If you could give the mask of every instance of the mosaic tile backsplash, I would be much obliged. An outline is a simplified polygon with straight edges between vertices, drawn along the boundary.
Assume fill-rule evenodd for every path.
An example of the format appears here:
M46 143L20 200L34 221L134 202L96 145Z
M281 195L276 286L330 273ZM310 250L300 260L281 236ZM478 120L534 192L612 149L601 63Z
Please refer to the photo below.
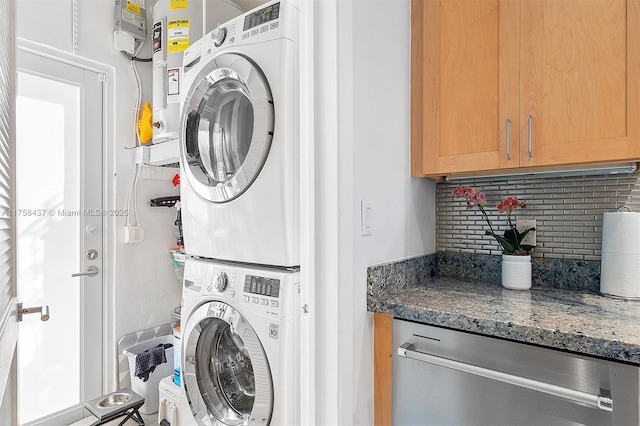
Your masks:
M417 257L368 267L367 272L368 294L373 295L383 293L389 288L410 288L422 285L431 277L449 277L474 282L497 285L501 284L501 256L481 254L465 254L439 252ZM600 284L600 261L541 258L535 258L532 262L532 288L551 288L598 293Z
M603 213L616 210L624 204L640 213L640 173L633 173L572 177L555 177L537 178L525 177L479 178L455 182L441 182L436 185L436 250L441 252L496 255L502 253L498 244L491 236L485 235L486 223L476 209L468 210L464 201L451 196L452 189L459 185L475 187L486 194L488 204L486 208L493 226L503 232L506 227L506 215L498 215L496 205L508 195L526 201L527 207L523 210L514 211L514 218L536 219L536 247L530 254L536 258L600 261L601 255Z

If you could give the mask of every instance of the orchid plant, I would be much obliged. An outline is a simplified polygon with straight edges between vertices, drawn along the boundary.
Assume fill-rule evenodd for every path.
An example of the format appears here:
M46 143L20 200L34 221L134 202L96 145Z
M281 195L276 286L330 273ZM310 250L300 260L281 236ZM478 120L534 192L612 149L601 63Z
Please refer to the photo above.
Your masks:
M527 204L523 201L519 201L516 197L509 196L498 204L497 207L499 213L506 213L508 228L503 235L499 235L495 232L488 215L484 207L487 205L486 197L484 193L470 186L465 187L459 186L452 190L453 197L458 199L462 198L466 200L468 210L477 208L488 225L490 229L485 231L485 235L490 235L496 239L498 243L502 246L503 254L526 256L534 246L522 244L523 238L531 231L535 230L535 228L530 228L521 232L517 230L513 223L511 215L514 210L518 208L525 208Z

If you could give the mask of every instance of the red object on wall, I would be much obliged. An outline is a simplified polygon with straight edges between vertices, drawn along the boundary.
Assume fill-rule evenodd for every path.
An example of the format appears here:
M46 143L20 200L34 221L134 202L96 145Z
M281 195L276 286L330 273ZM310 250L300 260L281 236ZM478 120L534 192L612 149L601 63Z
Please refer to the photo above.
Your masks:
M177 174L173 177L172 182L172 183L174 187L179 185L180 183L180 178L179 174Z

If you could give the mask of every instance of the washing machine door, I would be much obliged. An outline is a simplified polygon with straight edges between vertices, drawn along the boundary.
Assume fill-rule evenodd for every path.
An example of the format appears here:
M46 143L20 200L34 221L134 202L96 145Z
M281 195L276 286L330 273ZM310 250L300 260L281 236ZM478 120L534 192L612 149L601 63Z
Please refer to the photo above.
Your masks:
M185 328L183 344L183 361L182 370L188 403L193 417L199 425L269 425L273 409L273 388L271 374L266 355L258 336L244 316L231 306L222 302L209 302L200 306L190 315Z
M273 99L269 85L263 73L255 63L241 54L229 53L212 58L199 72L185 98L181 114L181 154L187 181L200 196L214 203L225 203L238 197L250 187L260 173L268 155L274 131L274 110ZM189 63L184 70L188 72Z

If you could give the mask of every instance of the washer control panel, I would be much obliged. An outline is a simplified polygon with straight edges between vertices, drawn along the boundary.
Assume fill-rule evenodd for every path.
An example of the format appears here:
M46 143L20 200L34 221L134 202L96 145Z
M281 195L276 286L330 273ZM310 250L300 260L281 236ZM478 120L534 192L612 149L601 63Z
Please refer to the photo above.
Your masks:
M250 275L245 275L244 292L249 293L277 298L279 296L280 284L280 280L278 279L268 278L260 276Z
M266 269L240 267L236 265L219 263L195 258L188 258L185 262L184 282L185 286L184 295L192 298L196 297L200 300L213 300L232 304L235 308L244 309L253 314L263 315L264 317L285 319L292 318L297 315L299 291L299 271L281 271Z
M243 302L245 302L267 306L275 307L279 307L279 301L277 300L280 294L280 280L278 279L252 275L245 275Z

